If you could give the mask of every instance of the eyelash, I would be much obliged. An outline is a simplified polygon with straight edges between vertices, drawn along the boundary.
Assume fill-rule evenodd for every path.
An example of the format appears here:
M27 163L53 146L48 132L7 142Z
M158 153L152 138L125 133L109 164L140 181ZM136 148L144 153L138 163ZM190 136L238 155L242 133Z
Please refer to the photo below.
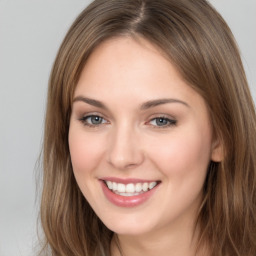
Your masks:
M163 116L159 116L159 117L152 118L151 120L146 123L151 125L152 126L155 128L161 128L159 129L167 128L171 126L175 126L177 123L177 121L173 119L168 118ZM87 115L89 116L85 116L79 119L83 124L83 125L94 128L99 127L100 125L109 123L109 122L99 115ZM92 118L96 118L100 120L98 121L101 123L93 124ZM157 121L158 123L159 121L163 123L164 121L164 124L162 125L157 125ZM88 123L88 119L91 119L90 123L89 121ZM151 124L153 122L153 120L155 124Z
M156 117L150 120L148 123L150 123L154 121L157 124L158 121L163 122L165 122L165 124L161 125L151 125L155 128L161 128L159 129L167 128L171 126L176 126L177 122L176 120L168 118L164 116L158 116L160 117Z
M108 121L104 119L104 118L99 115L87 115L89 116L85 116L79 119L83 124L83 125L88 126L94 128L98 127L98 126L103 124L108 123ZM104 120L106 122L95 124L94 123L93 125L92 120L89 124L88 119L92 118L90 119L95 118L97 118L101 120L102 121Z

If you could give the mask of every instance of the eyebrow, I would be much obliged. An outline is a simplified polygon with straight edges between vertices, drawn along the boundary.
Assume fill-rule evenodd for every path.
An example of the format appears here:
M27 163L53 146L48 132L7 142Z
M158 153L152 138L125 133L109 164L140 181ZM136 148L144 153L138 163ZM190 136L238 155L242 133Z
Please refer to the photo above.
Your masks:
M186 102L176 99L170 98L165 98L161 99L151 100L146 102L141 105L141 109L144 110L161 105L171 103L179 103L185 105L186 107L190 107L189 106Z
M186 102L176 99L170 98L162 98L164 99L160 99L152 100L148 101L142 104L140 107L141 110L145 110L151 108L161 105L171 103L179 103L185 105L186 107L190 107L189 106ZM104 104L100 101L93 99L81 96L78 96L74 98L73 102L81 101L93 106L107 110L108 109L105 104Z
M73 102L81 101L93 106L107 110L107 107L101 102L97 100L81 96L78 96L74 98Z

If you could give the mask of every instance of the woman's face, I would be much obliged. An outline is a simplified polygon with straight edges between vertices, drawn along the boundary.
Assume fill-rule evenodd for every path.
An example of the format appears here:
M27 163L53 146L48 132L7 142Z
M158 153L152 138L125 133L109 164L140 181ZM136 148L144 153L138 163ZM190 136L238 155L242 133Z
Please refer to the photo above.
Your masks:
M211 125L206 105L202 97L196 92L184 81L175 68L152 44L142 39L138 42L128 37L109 40L103 43L93 52L83 70L74 94L72 114L70 119L69 142L70 151L74 174L81 191L97 215L108 228L119 234L135 235L179 229L183 226L192 226L202 198L202 189L210 160L220 161L219 145L213 141Z

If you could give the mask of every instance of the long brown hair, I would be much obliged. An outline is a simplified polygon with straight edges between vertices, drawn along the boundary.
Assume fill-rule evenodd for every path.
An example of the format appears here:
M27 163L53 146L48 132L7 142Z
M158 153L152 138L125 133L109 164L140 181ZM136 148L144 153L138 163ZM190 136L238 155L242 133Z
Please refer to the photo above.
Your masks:
M52 71L49 84L43 151L43 186L41 204L41 221L45 237L45 248L49 250L49 255L73 255L77 256L110 255L110 244L113 234L98 218L79 190L73 175L68 143L68 135L73 93L81 72L90 54L101 42L110 38L123 36L142 37L157 46L172 62L186 81L204 98L209 110L215 135L223 145L225 158L220 164L211 161L204 187L204 195L197 222L199 233L198 248L207 246L210 255L231 256L252 256L256 254L256 121L255 108L248 87L238 49L230 29L222 18L210 4L205 0L96 0L81 13L70 28L58 52Z

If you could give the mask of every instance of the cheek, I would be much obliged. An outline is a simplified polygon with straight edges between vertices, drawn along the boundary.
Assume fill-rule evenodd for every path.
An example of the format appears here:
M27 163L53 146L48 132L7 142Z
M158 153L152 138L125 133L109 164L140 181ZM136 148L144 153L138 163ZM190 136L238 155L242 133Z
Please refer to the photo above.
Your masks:
M71 128L69 134L69 146L72 164L75 175L86 175L90 174L91 171L95 169L96 166L99 162L100 157L102 154L103 147L102 142L99 138L95 138L95 136L90 136L86 135L83 131L76 130Z
M150 154L154 162L165 175L176 175L179 177L188 176L197 173L202 173L205 175L210 159L211 148L210 139L209 133L192 132L191 131L177 133L173 136L167 138L163 138L156 143L153 143L158 146L151 147L151 151Z

